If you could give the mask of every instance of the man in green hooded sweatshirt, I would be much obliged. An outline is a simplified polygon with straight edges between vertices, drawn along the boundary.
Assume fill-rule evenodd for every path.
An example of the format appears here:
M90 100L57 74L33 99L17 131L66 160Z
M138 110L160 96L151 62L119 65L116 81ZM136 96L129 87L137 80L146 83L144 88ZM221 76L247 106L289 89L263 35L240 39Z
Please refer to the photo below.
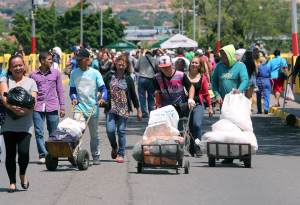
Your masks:
M217 99L219 104L222 105L223 100L226 94L230 93L232 90L234 94L242 93L247 89L248 85L248 80L249 80L247 71L246 66L242 62L236 61L235 54L235 49L233 45L227 45L220 50L221 58L221 62L218 63L213 73L212 78L212 88L215 95ZM224 164L229 164L233 163L233 159L225 159L221 162Z
M241 62L236 61L235 54L235 49L233 45L228 45L220 49L221 58L221 62L218 63L213 73L212 78L212 88L215 95L217 99L219 104L221 105L226 94L230 93L232 90L235 94L244 92L247 88L249 79L248 76L246 66Z

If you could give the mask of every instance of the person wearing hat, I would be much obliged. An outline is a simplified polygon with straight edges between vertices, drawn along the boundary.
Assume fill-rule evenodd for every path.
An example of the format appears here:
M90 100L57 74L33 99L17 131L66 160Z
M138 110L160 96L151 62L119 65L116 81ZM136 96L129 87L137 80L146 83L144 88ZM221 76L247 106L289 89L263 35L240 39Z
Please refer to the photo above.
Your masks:
M95 105L104 106L107 99L107 90L104 83L103 79L99 71L94 69L90 65L90 54L85 48L81 48L78 52L77 57L78 65L78 69L73 70L70 77L70 97L72 101L72 105L74 106L75 113L81 113L86 120L92 111L93 112L92 116L89 121L88 126L91 138L90 143L90 147L93 159L93 164L96 165L100 164L100 144L98 128L99 114L99 107Z

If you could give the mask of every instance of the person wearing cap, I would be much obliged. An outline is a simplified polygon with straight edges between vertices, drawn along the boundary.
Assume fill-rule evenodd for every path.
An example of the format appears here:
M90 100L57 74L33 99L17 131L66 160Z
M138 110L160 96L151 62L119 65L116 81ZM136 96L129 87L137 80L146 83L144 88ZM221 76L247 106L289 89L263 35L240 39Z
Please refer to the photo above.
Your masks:
M185 61L185 65L184 72L187 72L190 62L184 55L184 49L182 48L178 48L176 52L176 54L177 54L175 58L172 59L172 64L175 66L177 60L179 59L183 59Z
M107 90L100 72L90 67L90 53L86 49L82 48L78 51L77 57L78 65L78 69L73 70L71 74L69 83L70 87L70 92L69 94L72 101L72 105L74 106L74 117L77 118L76 113L82 113L82 117L86 119L91 115L92 115L89 121L88 126L91 138L90 143L90 147L93 159L93 164L96 165L100 164L100 144L98 128L99 114L99 106L96 105L104 106L107 99Z
M226 94L230 93L232 90L234 94L243 93L248 87L248 82L249 80L246 65L236 60L235 53L235 47L231 44L224 47L220 50L221 57L221 61L217 65L213 73L211 83L212 81L212 89L217 99L217 102L221 105ZM231 163L234 161L231 159L226 159L221 163Z
M156 91L155 93L160 96L159 99L160 99L156 106L161 107L169 105L178 104L187 102L187 98L184 89L183 81L184 73L180 71L175 70L172 66L172 62L170 57L166 55L164 55L160 57L158 66L160 71L156 73L154 79L154 83Z

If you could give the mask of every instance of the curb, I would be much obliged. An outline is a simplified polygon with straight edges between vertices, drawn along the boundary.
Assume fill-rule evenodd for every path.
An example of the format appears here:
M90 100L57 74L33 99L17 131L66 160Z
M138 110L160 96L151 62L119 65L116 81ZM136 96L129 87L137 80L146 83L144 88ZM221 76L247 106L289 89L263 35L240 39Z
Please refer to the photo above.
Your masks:
M285 112L280 109L281 108L275 107L271 107L270 109L270 113L272 113L276 116L282 119L282 120L286 120L286 116L292 113ZM298 116L296 121L295 126L300 128L300 119Z

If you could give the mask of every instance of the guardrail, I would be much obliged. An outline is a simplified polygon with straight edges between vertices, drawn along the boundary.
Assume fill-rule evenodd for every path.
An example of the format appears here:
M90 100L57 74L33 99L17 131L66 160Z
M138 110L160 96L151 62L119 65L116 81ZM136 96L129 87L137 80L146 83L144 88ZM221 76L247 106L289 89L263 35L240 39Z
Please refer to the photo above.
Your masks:
M27 68L27 72L30 73L36 69L39 65L38 54L31 54L26 56L25 55L24 60ZM70 54L62 53L61 58L60 66L60 71L64 71L63 70L66 66L67 63L72 54ZM297 56L292 56L292 54L290 53L284 53L280 56L286 59L289 65L291 65L295 63ZM0 66L2 63L2 68L6 69L8 68L8 64L7 63L11 55L9 54L5 54L2 56L0 56ZM300 94L300 90L299 77L297 77L296 82L296 87L295 92ZM270 58L272 58L275 56L271 55L270 54Z

